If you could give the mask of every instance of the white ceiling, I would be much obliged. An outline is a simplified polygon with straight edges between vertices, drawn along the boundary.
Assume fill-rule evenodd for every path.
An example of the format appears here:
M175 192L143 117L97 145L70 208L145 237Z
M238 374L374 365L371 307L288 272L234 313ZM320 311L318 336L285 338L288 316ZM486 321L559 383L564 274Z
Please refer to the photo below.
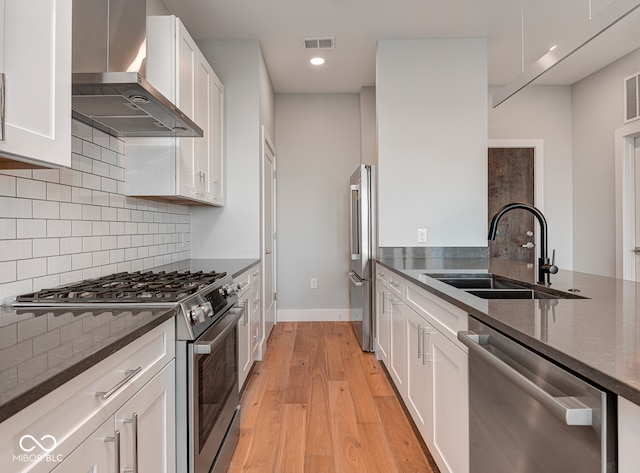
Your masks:
M457 38L486 37L488 46L488 79L490 84L505 84L521 72L523 63L532 63L552 46L561 42L577 21L587 21L589 4L596 13L614 0L447 0L162 0L170 12L180 17L195 40L228 39L259 39L275 93L331 93L358 92L362 86L375 85L375 52L377 39L424 38ZM636 12L538 80L540 84L571 84L640 46L640 13ZM301 37L336 36L335 49L321 51L327 63L320 67L310 65L309 60L317 51L304 50Z

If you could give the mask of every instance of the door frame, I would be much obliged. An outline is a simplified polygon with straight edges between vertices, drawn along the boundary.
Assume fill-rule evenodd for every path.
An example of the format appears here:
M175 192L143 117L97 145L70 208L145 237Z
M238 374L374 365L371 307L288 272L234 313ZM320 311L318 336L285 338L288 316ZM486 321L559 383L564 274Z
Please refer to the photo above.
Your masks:
M615 198L616 204L616 277L631 280L636 280L635 255L632 251L635 247L636 232L635 227L635 195L636 191L635 176L635 139L640 137L640 120L615 130L615 160L616 194Z
M534 206L544 213L544 139L488 139L488 148L534 148Z
M260 184L261 204L261 240L260 244L261 248L261 286L260 290L261 296L261 318L262 330L261 353L265 352L267 340L267 334L265 333L267 308L265 303L266 301L266 285L267 275L265 271L265 260L264 256L266 247L265 216L266 212L265 203L265 188L264 183L265 163L268 149L273 157L273 169L274 175L271 177L272 181L272 203L273 239L272 256L273 272L270 276L273 280L272 282L274 294L273 303L274 319L274 323L277 323L277 302L275 294L277 294L277 237L276 200L276 148L263 124L261 127L261 180Z

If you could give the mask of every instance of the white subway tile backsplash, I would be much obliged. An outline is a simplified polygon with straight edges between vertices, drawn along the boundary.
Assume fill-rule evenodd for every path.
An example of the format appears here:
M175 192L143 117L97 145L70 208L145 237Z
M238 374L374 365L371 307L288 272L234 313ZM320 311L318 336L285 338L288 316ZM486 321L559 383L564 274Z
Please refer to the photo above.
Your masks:
M5 196L16 197L16 177L0 174L0 195Z
M0 218L0 240L15 239L17 234L17 228L16 219Z
M82 205L74 203L60 203L60 207L59 210L61 219L74 220L82 219Z
M60 203L53 201L33 200L33 210L32 217L42 219L56 219L60 218Z
M60 256L52 256L47 259L47 268L49 274L58 274L66 272L71 271L72 267L72 259L71 255L62 255Z
M9 304L16 295L40 289L122 271L147 270L155 266L189 258L189 251L182 246L181 233L189 248L190 215L188 206L125 196L126 143L73 119L71 169L51 170L0 170L0 303Z
M83 141L83 149L82 154L87 157L91 158L94 160L100 160L101 156L101 147L89 141Z
M31 179L18 178L16 182L16 195L17 197L33 199L47 199L46 192L47 183L43 181L39 181Z
M89 252L101 250L101 238L99 237L84 237L83 240L83 252Z
M87 157L82 155L83 154L78 154L72 153L71 165L72 169L81 172L91 172L93 168L93 159Z
M47 199L51 201L66 202L71 202L72 195L71 190L71 186L54 183L48 183L47 188Z
M21 239L30 238L41 238L47 236L47 231L46 220L17 219L17 238Z
M60 238L60 254L64 255L66 254L70 254L82 252L82 237L72 237L68 238Z
M92 204L92 191L81 187L72 187L72 202L80 204Z
M100 176L95 175L84 172L82 176L83 180L83 187L88 189L97 190L101 190L101 180Z
M93 137L92 142L104 148L108 148L110 143L110 135L102 131L97 129L93 129Z
M4 240L0 246L0 261L12 261L32 258L33 255L32 250L32 240L28 239L22 240L15 239L17 240Z
M77 270L84 269L92 267L92 253L79 253L72 255L72 270Z
M90 205L82 205L82 216L83 220L101 220L102 211L100 206Z
M96 236L109 235L110 233L109 222L107 221L97 221L92 223L92 232L94 236ZM104 212L103 215L104 217Z
M60 240L57 238L45 238L41 239L33 239L33 257L39 257L59 255L60 253Z
M8 261L0 263L0 283L4 283L13 282L17 280L17 266L16 261Z
M68 220L47 220L47 237L68 237L72 236L72 222Z
M47 262L46 258L30 258L32 259L21 260L17 261L17 278L21 280L39 277L47 274Z
M92 236L92 221L86 221L82 220L80 221L72 221L72 231L70 236Z

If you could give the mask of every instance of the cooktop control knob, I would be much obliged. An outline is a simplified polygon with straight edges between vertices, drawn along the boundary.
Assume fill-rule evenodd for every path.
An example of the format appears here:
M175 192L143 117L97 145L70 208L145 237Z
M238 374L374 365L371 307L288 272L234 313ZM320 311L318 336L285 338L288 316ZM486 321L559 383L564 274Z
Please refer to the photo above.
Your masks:
M189 315L192 325L196 325L196 324L204 322L207 316L203 305L199 305L191 308Z
M220 293L224 296L232 296L236 295L239 291L239 287L237 283L230 283L232 284L227 284L223 285L220 289Z

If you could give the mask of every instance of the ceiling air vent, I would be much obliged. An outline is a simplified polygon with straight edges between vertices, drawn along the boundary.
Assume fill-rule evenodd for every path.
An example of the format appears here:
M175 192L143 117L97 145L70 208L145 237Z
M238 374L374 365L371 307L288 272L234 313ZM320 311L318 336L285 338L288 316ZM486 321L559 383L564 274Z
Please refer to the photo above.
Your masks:
M625 109L625 123L635 120L640 118L640 72L635 74L624 79Z
M335 37L309 37L307 38L302 38L303 45L305 49L331 49L335 48Z

